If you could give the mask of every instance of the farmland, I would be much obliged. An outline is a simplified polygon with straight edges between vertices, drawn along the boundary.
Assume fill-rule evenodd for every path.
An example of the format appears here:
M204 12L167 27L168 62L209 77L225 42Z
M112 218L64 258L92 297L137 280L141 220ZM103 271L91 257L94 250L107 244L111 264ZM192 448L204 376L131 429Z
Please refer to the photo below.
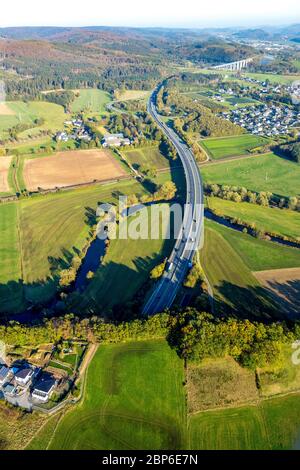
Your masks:
M240 136L220 138L202 139L200 143L208 153L213 159L219 159L234 156L244 155L248 153L251 149L264 145L268 144L268 139L261 137L255 136L250 134L240 135Z
M164 341L147 341L143 342L133 342L125 344L100 346L88 370L86 389L83 402L65 414L61 420L50 443L49 449L88 449L175 449L184 448L186 416L184 390L182 383L184 379L183 363ZM39 448L41 439L46 448L45 436L49 435L46 428L30 444L31 449Z
M20 132L19 137L24 138L37 135L42 130L49 130L53 132L60 130L63 126L64 121L66 117L63 107L52 103L37 101L31 101L27 103L20 101L14 102L7 102L7 106L12 110L14 114L8 116L0 115L0 137L5 139L8 135L8 129L19 124L26 124L32 127L28 130ZM44 123L38 126L33 122L39 118L43 119Z
M298 318L300 306L300 268L261 271L254 274L261 284L265 286L272 294L276 302L283 314L285 314L291 318Z
M0 194L2 193L6 193L10 191L9 180L9 170L11 165L12 157L0 157Z
M271 269L296 268L300 266L300 250L254 238L248 235L223 226L209 220L205 220L205 243L201 255L201 262L215 295L215 307L219 309L219 302L224 303L237 310L237 315L253 314L254 306L260 306L262 310L272 309L276 304L270 292L262 287L258 278L253 272Z
M89 209L95 210L99 202L117 202L118 194L145 194L145 189L140 185L130 180L124 182L92 187L27 199L0 206L1 216L1 223L0 251L2 260L0 274L1 283L12 281L9 289L7 285L2 288L0 311L14 312L20 310L20 304L14 305L22 300L25 291L27 300L39 301L46 300L54 294L55 290L50 268L62 268L68 265L68 261L75 253L77 249L81 250L86 243L89 230L88 217ZM24 284L16 282L23 277ZM22 276L20 270L21 258L23 271Z
M116 239L111 241L110 246L102 264L97 271L86 290L85 295L76 306L76 310L81 311L87 308L101 308L104 313L117 304L123 304L130 300L139 290L148 279L150 270L156 265L169 255L172 247L172 240L164 240L162 236L156 239L147 238L136 239L129 237L122 240ZM146 235L150 234L150 230L154 230L154 224L148 217L151 209L143 209L140 214L135 215L122 222L120 229L128 223L128 232L131 228L130 224L140 224L140 227L148 226ZM168 223L161 231L168 230ZM168 206L165 205L166 214L168 214ZM164 220L168 220L167 216Z
M122 90L117 92L117 96L116 97L119 101L136 100L146 99L149 95L149 91L143 90Z
M206 165L201 170L205 182L214 183L243 186L252 191L269 191L279 195L291 196L295 196L299 194L300 165L296 163L282 158L271 153L255 157L246 157L240 160Z
M50 418L29 443L28 449L74 450L129 449L229 449L290 449L299 448L300 408L298 395L261 400L256 389L254 372L242 369L230 358L206 360L200 365L188 364L188 404L193 406L193 412L187 415L183 363L162 339L118 344L100 345L88 369L85 391L82 402ZM195 387L199 392L195 395L191 395ZM195 398L198 402L191 402L191 398ZM212 409L216 406L220 406L220 410Z
M200 413L191 417L189 421L189 426L190 448L194 449L243 450L253 450L257 449L264 450L270 450L299 449L300 412L299 395L268 400L261 402L257 405L252 406Z
M160 152L158 147L145 147L143 148L138 148L138 149L122 151L126 158L134 167L138 168L142 166L152 166L158 169L170 168L170 160L168 159Z
M35 191L39 188L49 189L50 188L60 187L97 181L107 180L124 176L124 171L108 150L86 150L84 151L76 151L60 152L52 156L36 159L32 159L26 160L24 170L24 178L26 188L31 191Z
M245 202L237 203L219 198L215 197L208 197L208 205L210 208L228 216L235 218L239 218L244 222L251 224L255 224L257 228L262 230L296 238L300 236L300 216L299 212L285 209L271 208Z
M71 112L76 113L83 111L89 113L101 113L105 112L106 108L105 109L106 104L112 101L110 95L106 92L101 90L95 89L82 89L78 90L75 90L75 92L78 96L75 99L71 106Z
M258 239L246 234L234 230L218 224L207 219L205 222L206 227L218 232L231 246L241 258L250 271L260 271L285 268L296 268L300 266L300 250L298 249Z
M201 259L204 270L214 293L216 305L220 302L228 305L241 316L248 313L248 315L254 313L254 305L259 305L260 301L265 305L264 298L259 289L259 283L247 267L243 260L230 244L216 231L206 227L205 234L205 243L203 251L201 255Z

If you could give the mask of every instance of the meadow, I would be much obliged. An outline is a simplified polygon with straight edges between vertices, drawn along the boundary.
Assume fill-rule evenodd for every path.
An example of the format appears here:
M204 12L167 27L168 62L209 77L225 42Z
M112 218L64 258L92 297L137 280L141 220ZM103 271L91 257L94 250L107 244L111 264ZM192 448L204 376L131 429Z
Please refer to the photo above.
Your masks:
M219 303L224 303L238 313L240 317L246 316L253 313L254 309L254 305L259 304L259 299L264 303L264 298L257 292L260 286L258 281L252 274L242 259L232 246L215 230L206 226L205 231L205 240L204 247L200 255L202 265L214 293L215 307L219 309Z
M100 345L88 368L83 398L80 403L49 418L45 424L38 423L35 435L26 448L32 450L44 449L55 450L78 450L179 449L188 448L193 450L218 449L299 449L300 413L299 395L292 395L280 398L260 399L256 390L254 372L243 369L231 358L206 360L200 364L188 364L187 377L187 387L183 386L185 382L183 362L163 339L116 344ZM186 391L188 395L189 415L186 405Z
M254 372L248 369L241 367L231 356L220 358L208 358L203 360L200 364L196 363L188 363L186 372L187 382L188 412L192 414L202 411L240 405L258 400L258 392L255 381L255 376Z
M299 80L300 76L300 75L287 75L267 73L248 73L248 72L243 74L244 76L256 79L260 81L264 81L268 80L270 83L289 84L293 83L294 81Z
M41 448L41 444L50 449L72 450L115 449L119 450L134 449L183 449L185 441L186 415L185 398L183 385L184 375L183 363L164 341L155 341L133 342L114 345L100 345L89 367L84 397L83 401L64 415L60 421L51 440L47 441L51 434L45 426L28 447L34 449ZM53 423L49 422L49 425L53 431Z
M91 309L101 309L103 314L107 313L116 305L123 304L132 299L134 295L138 293L148 279L150 271L166 257L170 254L173 244L172 238L165 240L162 234L168 231L168 223L161 229L163 233L156 239L150 239L150 230L154 229L155 225L149 216L150 212L150 208L142 210L140 214L134 215L120 223L120 232L128 223L128 233L130 234L131 227L136 226L139 231L141 227L148 226L146 233L147 238L136 239L129 237L125 239L112 239L110 245L102 263L95 275L86 289L85 294L82 298L78 299L72 308L78 312ZM170 213L166 204L164 214ZM169 220L166 215L165 220Z
M200 145L204 147L204 148L213 159L219 159L228 157L244 155L248 153L252 149L267 144L269 140L267 138L255 136L250 134L245 134L233 137L217 138L213 138L205 139L200 141Z
M279 195L288 196L294 196L299 195L300 165L296 163L277 156L272 153L255 157L245 157L239 160L205 165L200 169L205 182L210 183L215 183L227 185L237 185L253 191L269 191Z
M300 417L300 410L299 395L292 396L261 401L256 405L201 413L191 416L189 420L189 436L191 449L228 450L278 450L299 449Z
M30 136L35 136L42 130L49 130L52 132L62 129L66 116L63 107L53 103L38 101L30 101L27 103L20 101L16 101L14 102L7 102L7 106L14 112L14 115L7 116L3 115L0 116L0 137L5 139L8 135L8 129L17 125L18 124L27 124L32 127L29 129L19 133L19 138L26 138ZM36 127L34 121L40 117L46 121L40 126Z
M205 226L208 228L218 232L232 247L243 261L250 271L260 271L273 269L292 268L296 268L300 266L300 250L298 249L258 239L246 234L234 230L209 220L205 220Z
M0 451L7 450L22 450L27 445L31 435L37 432L46 421L45 417L39 414L22 413L22 411L14 407L8 408L1 399L0 408Z
M80 89L78 90L74 90L75 93L78 94L74 101L71 105L71 111L74 113L78 113L82 111L89 113L102 113L106 111L106 104L111 101L111 96L106 92L101 90L95 89Z
M160 151L158 147L143 147L145 148L140 148L132 150L122 150L122 154L124 154L127 160L137 169L141 166L149 166L153 167L157 169L165 169L165 168L169 169L172 162L163 155Z
M1 216L0 221L1 232L0 243L1 263L0 267L1 297L0 311L14 312L20 308L26 308L25 296L27 301L39 302L51 298L55 291L51 268L58 269L66 268L73 255L82 249L86 243L90 228L89 221L89 214L96 210L98 202L117 202L119 194L143 194L147 191L139 184L131 180L118 183L99 185L77 190L34 197L7 204L0 205ZM18 298L23 300L23 304L16 306L16 289L18 293ZM17 280L23 279L24 285ZM20 267L21 263L22 259L22 274ZM9 286L6 284L11 281Z
M284 317L278 308L274 310L275 302L269 291L263 288L252 272L262 271L271 269L296 268L300 266L300 250L275 243L261 240L221 225L205 218L205 232L204 247L200 255L203 267L214 293L216 310L223 309L223 302L235 310L238 316L253 315L256 307L260 307L260 311L267 311L274 317Z
M148 98L150 92L146 90L118 90L116 96L117 100L121 101L134 100L142 100Z
M300 236L300 213L293 210L266 207L245 202L238 203L231 201L215 197L208 197L207 201L209 208L220 212L220 213L233 218L237 218L249 224L255 224L256 227L261 230L275 233L284 236L296 238Z

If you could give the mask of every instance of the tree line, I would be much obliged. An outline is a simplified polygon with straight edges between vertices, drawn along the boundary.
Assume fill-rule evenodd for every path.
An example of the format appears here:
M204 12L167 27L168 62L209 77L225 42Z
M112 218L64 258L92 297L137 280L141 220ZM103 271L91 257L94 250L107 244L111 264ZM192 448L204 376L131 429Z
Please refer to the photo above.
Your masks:
M243 366L252 369L276 363L282 358L283 347L299 338L300 330L299 321L289 325L285 322L275 322L265 323L247 320L241 320L231 317L217 318L208 313L199 311L194 308L188 308L181 311L176 311L154 315L148 318L141 318L126 322L105 322L101 317L80 318L71 314L59 318L45 319L42 324L23 325L13 322L0 326L0 337L6 344L18 346L37 346L44 343L57 343L61 341L75 339L103 343L116 343L125 341L167 338L170 345L182 359L200 362L206 358L218 358L230 355Z

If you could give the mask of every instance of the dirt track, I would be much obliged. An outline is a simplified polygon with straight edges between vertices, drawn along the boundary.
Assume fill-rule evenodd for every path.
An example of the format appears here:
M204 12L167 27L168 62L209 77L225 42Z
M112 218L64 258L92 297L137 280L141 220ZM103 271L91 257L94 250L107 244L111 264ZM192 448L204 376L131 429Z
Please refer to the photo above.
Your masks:
M8 182L8 174L12 158L11 156L7 157L0 157L0 193L3 193L11 191L10 190Z
M96 180L102 181L119 177L125 175L125 172L108 150L80 150L74 151L60 152L52 156L37 158L26 160L24 168L24 178L27 190L35 191L39 188L46 189L51 189L57 187L62 187L92 182Z
M291 318L300 318L300 268L291 268L287 269L282 269L263 271L255 272L253 273L260 283L267 288L277 303L283 314Z

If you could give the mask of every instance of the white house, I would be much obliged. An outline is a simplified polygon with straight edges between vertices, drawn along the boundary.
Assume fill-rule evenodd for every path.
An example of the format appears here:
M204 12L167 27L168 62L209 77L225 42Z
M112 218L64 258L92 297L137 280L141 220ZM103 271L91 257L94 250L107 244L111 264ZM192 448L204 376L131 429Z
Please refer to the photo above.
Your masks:
M15 374L15 380L18 385L25 386L30 382L34 374L34 370L31 367L27 366L18 370Z
M49 374L44 374L40 379L35 385L32 394L32 398L33 398L44 403L48 401L56 385L56 381L54 377Z

